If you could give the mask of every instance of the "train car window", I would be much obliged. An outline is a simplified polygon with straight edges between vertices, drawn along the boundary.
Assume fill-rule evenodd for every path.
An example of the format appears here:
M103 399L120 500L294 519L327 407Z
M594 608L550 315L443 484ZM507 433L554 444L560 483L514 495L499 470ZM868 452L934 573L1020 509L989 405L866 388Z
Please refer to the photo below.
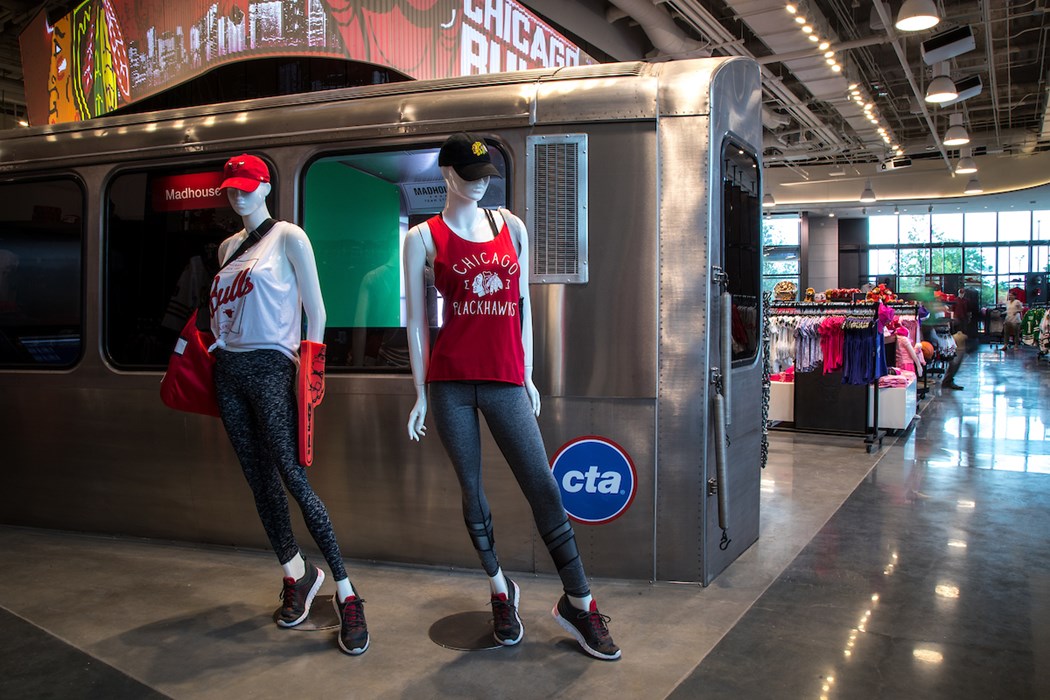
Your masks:
M81 358L83 347L83 287L82 283L84 226L84 194L77 181L65 178L0 184L0 337L0 368L52 369L72 366Z
M407 344L405 290L400 253L409 228L440 212L445 200L445 185L436 162L440 141L432 147L326 156L314 161L304 172L302 223L314 247L327 314L326 341L328 369L336 370L393 373L410 373ZM481 206L488 208L507 207L506 177L492 179ZM433 329L441 325L442 301L432 285L428 285L428 314ZM506 176L506 158L498 147L489 144L495 166Z
M732 296L732 355L734 364L747 362L756 358L759 340L759 299L761 284L761 241L760 176L757 159L751 152L730 142L725 147L722 160L723 172L723 266L728 278L728 290Z
M187 165L127 171L116 176L108 187L104 242L104 348L112 364L125 369L164 369L177 337L192 312L206 302L209 285L218 266L217 249L220 242L243 227L240 218L232 211L224 194L219 190L225 159ZM274 185L267 203L275 217L274 200L278 185L274 166L270 165Z

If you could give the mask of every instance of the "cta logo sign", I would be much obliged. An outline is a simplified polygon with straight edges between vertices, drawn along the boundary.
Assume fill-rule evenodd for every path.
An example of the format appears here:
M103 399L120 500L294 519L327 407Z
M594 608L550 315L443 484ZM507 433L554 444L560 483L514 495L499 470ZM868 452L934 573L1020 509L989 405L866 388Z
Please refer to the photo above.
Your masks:
M626 451L610 440L596 436L586 436L574 440L561 447L551 462L552 472L561 489L564 507L570 518L578 522L592 524L603 524L616 519L628 509L634 498L637 486L637 473L632 461Z

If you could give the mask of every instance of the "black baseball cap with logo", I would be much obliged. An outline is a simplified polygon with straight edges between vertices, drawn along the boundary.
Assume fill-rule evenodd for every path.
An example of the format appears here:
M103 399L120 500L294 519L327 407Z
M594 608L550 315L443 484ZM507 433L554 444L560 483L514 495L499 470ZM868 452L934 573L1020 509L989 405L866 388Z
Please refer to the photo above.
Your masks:
M459 176L468 181L477 180L487 176L501 177L500 173L492 163L488 148L482 137L462 132L451 135L442 146L439 152L438 161L438 166L451 166Z

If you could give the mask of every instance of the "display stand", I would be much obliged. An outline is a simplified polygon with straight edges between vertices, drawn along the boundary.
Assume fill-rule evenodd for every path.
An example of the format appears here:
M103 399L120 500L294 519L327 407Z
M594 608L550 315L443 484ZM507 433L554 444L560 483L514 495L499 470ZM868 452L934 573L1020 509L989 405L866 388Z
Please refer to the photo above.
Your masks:
M880 390L877 383L862 385L844 384L841 369L826 373L819 366L812 371L795 372L793 383L771 382L770 420L791 421L792 426L776 425L778 429L853 435L862 435L868 453L880 448L887 433L886 426L880 424L880 395L886 390ZM868 318L874 323L878 310L878 302L775 302L771 308L771 315L839 315L851 318ZM916 304L912 302L894 302L889 304L901 317L915 318ZM879 352L886 352L884 341L882 347L874 346L872 361L876 360ZM789 412L784 405L788 393L792 394L792 407ZM899 412L901 421L908 410L903 407ZM895 397L894 406L899 402L899 397Z

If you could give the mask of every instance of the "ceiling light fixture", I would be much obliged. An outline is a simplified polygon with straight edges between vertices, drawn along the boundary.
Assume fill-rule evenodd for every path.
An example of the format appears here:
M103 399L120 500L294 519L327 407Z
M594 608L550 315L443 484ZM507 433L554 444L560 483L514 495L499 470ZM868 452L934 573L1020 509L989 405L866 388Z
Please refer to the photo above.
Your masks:
M863 203L873 203L877 201L877 198L872 188L870 178L866 182L865 187L860 196L859 201Z
M978 169L976 163L972 157L972 152L970 148L962 148L960 151L960 158L957 163L954 172L957 174L969 174L977 172Z
M949 127L945 133L943 141L944 145L949 146L961 146L970 143L970 138L963 124L963 115L958 112L949 115Z
M939 23L940 19L935 3L931 0L905 0L898 14L895 25L898 30L909 32L920 31L931 28Z
M770 208L776 205L775 199L771 193L765 193L763 197L762 206L765 208Z
M955 84L948 75L950 70L946 61L938 64L933 80L928 85L925 97L925 102L936 103L941 103L956 99L958 96L958 91Z
M983 189L976 175L970 177L964 191L965 194L979 194L983 192Z

